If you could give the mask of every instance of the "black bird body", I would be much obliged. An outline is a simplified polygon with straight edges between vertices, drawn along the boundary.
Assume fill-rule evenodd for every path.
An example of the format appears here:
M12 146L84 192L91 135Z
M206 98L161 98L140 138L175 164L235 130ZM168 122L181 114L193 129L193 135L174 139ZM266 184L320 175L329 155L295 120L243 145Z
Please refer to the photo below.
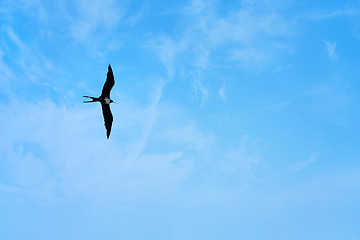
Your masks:
M84 103L96 102L100 102L102 106L102 110L105 124L105 126L107 133L107 138L109 138L111 130L113 120L113 116L110 109L110 103L114 102L114 101L110 99L110 92L115 83L114 78L113 72L111 67L109 63L107 77L103 87L101 95L98 97L82 96L85 97L93 99L90 101L84 101Z

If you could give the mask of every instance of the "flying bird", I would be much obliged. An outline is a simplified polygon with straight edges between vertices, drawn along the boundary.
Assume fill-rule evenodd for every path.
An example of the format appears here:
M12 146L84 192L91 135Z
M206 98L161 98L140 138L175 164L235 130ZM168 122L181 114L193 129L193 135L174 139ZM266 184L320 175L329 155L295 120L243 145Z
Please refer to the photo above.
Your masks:
M84 101L84 103L99 102L101 103L105 126L107 134L107 138L109 138L111 130L113 120L113 116L110 109L110 103L117 103L110 99L110 92L115 83L114 78L113 72L111 67L109 63L107 77L103 87L101 95L98 97L82 96L84 97L93 99L90 101Z

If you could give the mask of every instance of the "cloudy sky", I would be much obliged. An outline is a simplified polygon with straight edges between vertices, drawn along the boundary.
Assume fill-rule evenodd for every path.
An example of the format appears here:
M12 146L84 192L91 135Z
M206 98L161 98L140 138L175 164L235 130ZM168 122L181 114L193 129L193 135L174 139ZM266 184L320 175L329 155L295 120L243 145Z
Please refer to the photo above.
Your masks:
M30 0L0 0L0 232L3 239L260 239L360 239L360 0L331 1L239 0L235 1L207 0L164 1L160 0L119 1L113 0L56 0L52 1ZM83 104L83 95L98 96L105 81L108 63L112 65L116 81L111 97L119 103L111 105L114 121L110 139L106 139L100 104Z

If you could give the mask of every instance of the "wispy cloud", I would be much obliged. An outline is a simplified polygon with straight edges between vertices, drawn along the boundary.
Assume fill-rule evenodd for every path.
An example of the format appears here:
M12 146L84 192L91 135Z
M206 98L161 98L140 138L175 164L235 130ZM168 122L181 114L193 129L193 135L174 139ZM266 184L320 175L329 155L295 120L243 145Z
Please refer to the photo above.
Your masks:
M213 145L214 147L215 141L214 135L210 133L206 134L200 131L194 123L190 125L179 126L175 128L171 128L167 129L158 135L158 137L164 139L169 142L178 146L185 146L189 149L200 151L205 150L209 151Z
M269 106L269 109L273 111L277 111L281 110L285 108L291 104L291 101L289 100L285 100L287 101L282 101L278 103L273 104Z
M125 11L118 5L116 1L111 0L107 0L102 2L94 1L75 0L74 2L77 11L79 15L79 18L74 19L74 23L71 27L71 31L73 36L76 40L83 41L87 40L94 34L99 31L102 32L102 29L107 29L115 27L123 16Z
M10 83L14 76L11 69L10 68L3 60L4 54L1 48L0 49L0 81L1 87L0 91L2 92L8 90L9 86Z
M113 50L119 48L121 45L121 38L118 34L114 34L115 29L119 26L120 22L124 17L126 10L124 6L117 1L111 0L106 0L101 2L90 0L92 1L75 0L74 3L66 7L64 11L67 15L66 21L68 22L68 33L77 46L84 45L82 49L87 49L87 53L92 57L98 59L103 58L104 54L107 50Z
M162 92L165 85L165 81L161 79L157 82L157 83L153 89L149 90L150 100L150 105L145 108L145 112L146 116L142 116L145 118L142 120L144 124L143 131L141 135L141 136L135 145L135 149L132 150L132 154L134 158L136 158L140 156L147 145L150 135L154 126L156 122L158 111L158 105L160 100L162 96Z
M181 32L174 37L167 35L163 35L155 41L151 39L153 48L158 54L166 69L173 75L177 73L186 73L184 77L193 81L194 91L194 95L200 99L202 104L207 100L211 89L206 87L204 76L213 66L229 66L245 67L249 66L261 67L276 64L279 55L287 53L292 53L292 47L285 41L280 39L288 35L291 30L291 22L281 16L274 11L264 12L257 12L253 7L246 5L242 5L236 9L220 16L216 9L217 3L216 1L205 2L200 0L194 0L184 7L180 16L188 25L181 25L179 32ZM220 58L214 59L212 55L215 55L221 51ZM225 43L227 47L223 49Z
M257 151L251 150L251 145L254 143L250 141L250 136L246 135L241 136L241 140L240 145L235 148L226 152L222 161L221 167L224 172L230 174L238 173L239 171L248 170L252 170L252 168L259 164L261 160L261 155Z
M139 11L135 14L131 16L127 17L128 18L124 21L127 23L131 25L132 26L133 26L139 22L141 21L148 9L148 4L144 4Z
M291 170L296 171L302 170L304 168L312 164L317 161L317 160L319 156L319 152L313 152L309 158L307 160L299 161L291 165L290 168Z
M8 140L0 148L2 155L2 163L6 164L7 174L7 179L0 178L3 191L11 191L18 187L20 193L36 193L36 198L62 198L66 200L82 196L97 201L117 201L121 199L125 201L131 198L156 197L152 191L162 194L157 185L160 184L168 190L174 188L174 183L181 180L186 174L187 170L186 166L173 165L173 160L182 161L182 153L178 151L172 152L142 152L148 140L154 121L152 116L145 112L146 117L141 120L133 119L136 124L129 131L137 136L126 141L117 140L115 135L121 125L121 119L115 118L111 142L104 137L103 121L100 107L96 105L85 108L78 106L71 108L56 105L50 101L44 101L38 104L26 104L14 101L7 106L1 105L1 123L3 127L2 135ZM158 100L159 93L153 97L154 101L149 110L153 112ZM130 111L136 111L141 110L137 108ZM10 122L4 119L13 119ZM142 131L136 131L139 127Z
M202 79L195 78L195 80L193 84L195 95L196 98L200 97L201 99L201 105L202 105L208 100L209 96L209 89L203 85L205 84L200 80Z
M188 43L185 41L178 41L174 40L170 37L169 36L161 35L155 39L151 39L146 45L147 47L156 51L160 60L164 66L167 72L167 76L169 80L172 80L174 76L175 67L174 62L175 62L177 57L187 48Z
M20 65L25 69L30 69L30 67L28 65L31 63L30 48L21 40L20 39L11 27L7 27L5 31L9 38L16 46L18 50L20 56L19 61Z
M329 79L322 81L315 82L310 86L308 90L303 93L304 96L312 100L310 107L319 110L323 108L322 110L328 110L335 111L345 107L353 102L354 98L351 86L348 82L341 78L332 78L334 79Z
M316 10L310 11L308 12L303 15L304 18L308 18L314 20L322 20L332 18L347 16L355 15L359 14L360 10L356 8L350 8L348 9L344 9L326 10L324 9L320 10Z
M17 56L17 57L10 58L10 63L14 66L12 70L16 69L17 73L16 72L17 77L24 76L26 78L21 80L23 81L44 82L50 80L49 73L53 70L52 67L53 65L51 61L40 52L36 51L36 48L30 46L30 43L23 39L16 33L14 29L9 26L5 26L7 27L2 28L7 37L7 42L15 45L11 47L12 51L12 55ZM7 47L6 51L9 51L9 47ZM6 74L11 74L9 70Z
M206 1L206 2L202 0L193 0L189 3L190 4L183 9L184 14L197 14L199 13L208 6L211 6L212 2L210 1Z
M220 96L223 100L226 100L227 97L226 92L226 85L224 84L223 83L222 87L219 88L218 92Z
M324 41L328 55L331 60L335 60L339 57L338 56L336 53L336 46L337 46L336 42L334 42Z
M232 53L230 58L235 61L248 66L259 65L269 62L272 58L268 51L267 51L260 49L249 48L247 49L235 49Z

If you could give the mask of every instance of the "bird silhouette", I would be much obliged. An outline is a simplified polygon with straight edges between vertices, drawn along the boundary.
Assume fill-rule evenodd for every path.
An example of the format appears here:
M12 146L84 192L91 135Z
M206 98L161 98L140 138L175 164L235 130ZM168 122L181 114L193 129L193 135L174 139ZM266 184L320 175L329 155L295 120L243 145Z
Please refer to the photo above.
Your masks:
M82 96L84 97L93 99L90 101L84 101L84 103L99 102L101 103L102 109L105 125L106 130L107 138L109 138L111 130L113 120L113 116L110 109L110 103L117 103L110 99L110 92L115 83L114 78L113 72L110 63L108 67L107 77L103 87L101 95L98 97Z

